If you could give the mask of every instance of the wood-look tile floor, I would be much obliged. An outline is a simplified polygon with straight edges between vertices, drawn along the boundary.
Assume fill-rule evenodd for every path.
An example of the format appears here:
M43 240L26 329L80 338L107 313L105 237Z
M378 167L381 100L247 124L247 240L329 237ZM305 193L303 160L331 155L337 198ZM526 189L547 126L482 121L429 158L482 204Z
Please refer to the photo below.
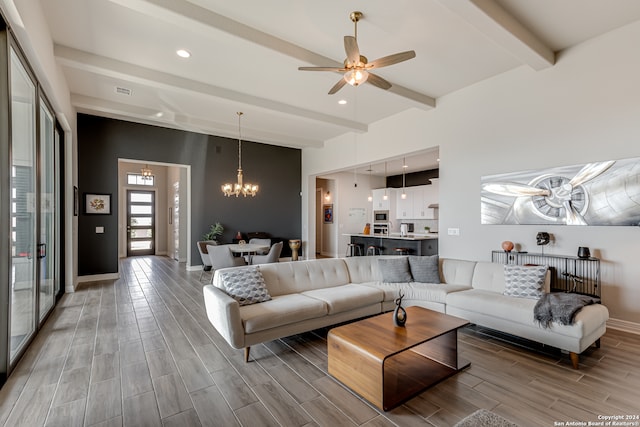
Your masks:
M640 410L640 336L610 330L603 338L601 349L592 348L582 356L580 370L572 370L568 355L535 352L510 345L471 329L460 331L460 354L471 362L470 368L442 382L388 413L378 411L327 376L326 331L319 330L252 347L252 362L244 364L242 351L230 348L209 323L205 313L199 272L186 272L184 265L162 257L139 257L120 261L121 280L81 285L76 293L66 294L0 392L0 425L11 426L317 426L450 426L479 408L487 408L523 426L552 426L571 421L598 421L598 416L638 416Z

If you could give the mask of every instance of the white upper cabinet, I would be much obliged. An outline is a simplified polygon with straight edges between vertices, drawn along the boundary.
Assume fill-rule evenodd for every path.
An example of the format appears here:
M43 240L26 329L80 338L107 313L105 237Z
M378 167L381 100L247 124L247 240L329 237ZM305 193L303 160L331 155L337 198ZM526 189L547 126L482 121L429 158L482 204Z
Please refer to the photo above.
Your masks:
M373 200L373 210L390 210L391 193L389 189L383 189L376 189L372 190ZM386 192L387 198L385 201L384 196Z
M397 219L438 219L437 210L428 206L438 204L439 196L439 187L437 179L433 179L431 185L408 187L404 189L407 196L405 200L401 198L402 191L398 190L396 199L397 207Z
M404 191L406 195L406 198L402 198L403 189L398 189L396 196L396 202L397 206L396 211L397 215L397 219L410 219L414 218L414 213L413 206L415 189L418 187L407 187Z

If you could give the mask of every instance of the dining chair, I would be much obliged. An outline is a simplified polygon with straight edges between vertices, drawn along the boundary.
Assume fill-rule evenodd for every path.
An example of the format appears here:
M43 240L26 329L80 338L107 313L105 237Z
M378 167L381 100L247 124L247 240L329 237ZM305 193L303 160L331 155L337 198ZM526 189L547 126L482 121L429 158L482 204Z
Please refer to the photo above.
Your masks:
M269 238L252 238L249 240L249 244L258 244L263 245L267 247L267 249L259 251L255 254L262 255L266 255L269 251L268 247L271 247L271 239Z
M217 242L210 240L205 241L197 241L197 246L202 260L203 266L200 277L198 278L200 282L204 273L212 271L212 267L211 262L207 249L207 245L217 245Z
M230 249L225 245L213 246L215 245L207 245L207 249L210 260L211 265L213 270L230 267L246 265L246 261L241 257L234 257ZM211 281L213 281L213 272L212 277Z
M253 255L251 259L251 265L272 263L279 262L280 255L282 251L283 247L283 242L279 242L272 245L267 255Z

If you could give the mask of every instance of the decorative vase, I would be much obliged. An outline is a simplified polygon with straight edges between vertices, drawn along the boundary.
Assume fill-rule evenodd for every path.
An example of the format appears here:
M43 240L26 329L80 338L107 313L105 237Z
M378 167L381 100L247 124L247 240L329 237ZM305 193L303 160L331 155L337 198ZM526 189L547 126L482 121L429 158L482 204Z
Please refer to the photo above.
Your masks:
M399 298L396 298L395 301L396 307L393 313L393 321L395 326L400 327L404 327L406 322L407 318L406 310L400 305L405 294L400 294Z
M590 257L590 251L588 247L579 247L577 256L582 259L586 259Z
M291 248L292 252L292 261L297 261L298 259L298 250L300 249L301 245L301 240L299 239L291 239L293 240L289 240L289 247Z
M503 250L506 252L509 252L514 249L514 243L510 241L503 241L501 245Z

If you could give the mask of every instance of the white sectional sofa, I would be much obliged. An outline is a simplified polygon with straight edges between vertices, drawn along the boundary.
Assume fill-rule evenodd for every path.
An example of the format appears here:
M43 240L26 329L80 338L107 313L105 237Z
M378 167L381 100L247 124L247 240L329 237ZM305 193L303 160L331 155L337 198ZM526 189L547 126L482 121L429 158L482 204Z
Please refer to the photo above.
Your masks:
M383 281L383 272L379 267L380 259L403 258L390 256L364 256L339 259L322 259L269 264L258 266L271 299L264 302L241 306L237 300L227 294L223 280L232 270L256 267L236 267L218 270L214 274L213 285L204 286L204 297L208 318L215 328L233 348L245 348L245 361L249 358L250 346L256 344L299 333L392 310L399 292L404 293L403 306L415 305L460 317L477 324L569 351L574 367L578 368L578 354L595 343L599 346L599 338L605 333L608 311L604 305L598 304L586 306L576 315L574 324L566 326L555 323L549 328L542 328L533 321L533 310L536 300L502 295L505 285L503 265L494 263L447 259L439 259L439 272L442 283L425 283L412 281L389 283Z

